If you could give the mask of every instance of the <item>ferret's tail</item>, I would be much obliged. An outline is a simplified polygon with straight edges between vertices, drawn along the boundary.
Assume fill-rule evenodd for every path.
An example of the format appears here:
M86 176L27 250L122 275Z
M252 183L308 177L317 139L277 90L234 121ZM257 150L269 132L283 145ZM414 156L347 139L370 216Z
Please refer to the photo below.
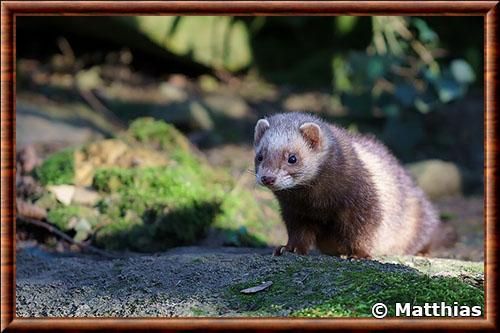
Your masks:
M430 251L434 250L439 249L452 247L458 240L458 235L454 227L449 223L445 221L442 221L439 226L431 240L430 245Z
M425 248L418 252L417 254L426 256L432 251L445 248L450 248L456 243L458 239L458 235L454 227L447 222L441 221L436 231L429 242L425 247Z

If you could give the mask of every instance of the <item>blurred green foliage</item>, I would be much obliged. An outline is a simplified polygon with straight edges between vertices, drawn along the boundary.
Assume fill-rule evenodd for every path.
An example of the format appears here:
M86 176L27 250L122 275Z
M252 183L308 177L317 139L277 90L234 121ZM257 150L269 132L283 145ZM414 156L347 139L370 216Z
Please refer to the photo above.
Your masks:
M63 205L55 205L48 213L47 218L62 231L70 233L73 233L73 238L77 241L82 241L88 238L92 231L98 224L98 213L93 209L89 207L74 205L65 206Z
M75 151L72 149L66 149L53 154L43 162L43 164L35 170L35 174L39 180L44 185L73 184L74 178L75 168L73 155Z
M236 71L248 66L252 61L248 40L248 31L243 23L229 16L138 16L134 17L121 17L117 19L130 22L153 41L178 55L190 57L196 61L214 68L225 68L232 71Z
M369 119L375 117L386 119L383 131L383 137L396 152L406 156L424 137L422 115L441 108L445 104L463 97L469 87L475 80L475 74L471 66L463 59L453 59L449 65L440 65L435 57L439 44L438 35L422 20L418 18L392 17L373 17L373 39L366 52L350 52L347 57L337 57L333 59L333 98L341 103L352 117Z
M16 23L18 35L18 56L54 46L45 39L54 36L66 36L75 51L87 50L94 45L98 48L124 46L130 48L134 55L147 54L154 67L163 69L170 63L177 68L170 68L174 72L187 68L183 65L189 59L211 68L240 72L255 67L263 77L274 83L319 86L330 84L332 76L331 60L337 56L345 57L349 51L364 51L372 41L375 33L372 17L358 16L311 17L307 16L268 17L260 16L125 16L117 17L20 17ZM466 59L477 73L482 73L483 17L440 17L406 17L412 20L413 30L424 43L434 42L446 52L440 61L447 62L449 56ZM182 62L173 61L172 54L182 58Z
M150 117L144 117L135 120L131 123L127 132L127 135L141 143L145 143L158 149L172 152L173 151L189 151L190 144L188 140L172 125L162 121L157 121Z
M211 74L202 77L219 77L233 85L230 73L256 75L260 80L251 90L270 91L265 83L279 84L278 93L269 99L281 106L270 108L259 102L251 109L261 113L281 111L288 94L307 90L331 93L331 110L346 111L345 118L334 120L345 125L377 133L404 161L426 137L426 115L464 97L470 86L474 86L479 96L483 81L483 17L419 17L385 16L362 17L354 16L317 17L303 16L288 17L216 16L131 16L127 17L42 17L18 18L19 56L27 46L42 43L51 33L68 36L68 43L74 50L76 71L82 72L91 56L79 58L77 50L95 44L105 62L106 50L101 50L104 44L114 51L117 47L129 49L126 66L134 68L137 60L142 58L160 75L180 72L189 75ZM203 130L212 132L228 141L236 141L247 134L238 129L225 132L218 122L220 112L192 98L158 107L157 103L133 102L104 96L108 108L127 121L136 117L147 115L182 124L182 130ZM109 85L122 92L123 88L112 79ZM454 143L452 139L443 134L439 140ZM310 103L301 103L301 111L315 111L306 109ZM328 112L325 116L337 116L341 113ZM227 97L222 104L229 105ZM192 123L200 128L191 128ZM29 37L29 43L22 40Z

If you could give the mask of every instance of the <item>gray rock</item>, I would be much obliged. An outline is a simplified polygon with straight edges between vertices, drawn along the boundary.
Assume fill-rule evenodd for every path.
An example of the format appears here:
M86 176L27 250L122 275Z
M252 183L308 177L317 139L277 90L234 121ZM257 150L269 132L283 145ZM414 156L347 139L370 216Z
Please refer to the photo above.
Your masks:
M243 289L269 280L274 283L269 288L253 295L244 295L239 297L262 297L272 304L269 315L278 316L288 315L295 309L300 309L311 305L307 295L316 294L315 304L330 300L346 286L352 286L353 280L375 272L386 274L418 274L441 275L445 279L457 277L464 281L463 288L481 293L483 273L483 263L476 263L414 257L387 257L380 260L356 260L313 254L309 256L299 256L287 253L280 257L271 257L272 249L188 247L180 247L157 255L136 255L132 254L114 259L105 259L81 255L68 256L48 255L34 251L18 250L16 261L16 315L20 317L52 317L153 316L240 316L251 313L252 304L249 298L241 299L234 295ZM411 263L412 267L400 263ZM396 289L401 286L389 286Z
M79 145L108 136L119 129L103 115L82 103L57 103L39 96L28 96L24 94L19 94L16 103L16 143L19 148L32 144L60 143L64 143L68 145Z

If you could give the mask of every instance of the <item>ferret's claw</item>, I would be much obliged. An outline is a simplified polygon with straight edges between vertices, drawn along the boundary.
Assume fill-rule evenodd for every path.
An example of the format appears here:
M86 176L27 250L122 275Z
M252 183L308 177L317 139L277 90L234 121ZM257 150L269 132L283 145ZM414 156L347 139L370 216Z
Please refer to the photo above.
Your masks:
M281 256L284 252L285 250L286 252L286 246L278 246L278 248L277 246L273 252L273 256Z

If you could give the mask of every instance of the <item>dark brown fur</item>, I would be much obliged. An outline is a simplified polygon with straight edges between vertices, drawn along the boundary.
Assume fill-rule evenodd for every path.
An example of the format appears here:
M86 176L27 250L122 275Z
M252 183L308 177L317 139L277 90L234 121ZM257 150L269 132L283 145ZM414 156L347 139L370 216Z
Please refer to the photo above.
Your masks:
M274 191L280 205L282 216L287 228L289 239L287 245L278 247L274 253L279 256L284 250L306 255L310 249L315 246L322 252L333 255L346 255L360 257L369 257L373 255L374 237L382 223L383 205L397 211L411 211L411 220L416 221L414 226L396 216L389 220L390 228L408 228L406 238L402 237L400 245L396 243L399 253L412 254L426 250L431 245L431 236L438 228L439 222L432 207L421 190L415 187L410 178L396 160L381 143L372 138L349 133L343 129L327 124L317 118L303 114L279 115L277 119L269 118L270 127L267 131L273 131L273 126L286 131L294 128L285 122L301 123L312 120L320 125L325 139L332 143L327 156L318 170L316 175L310 182L287 189ZM391 198L392 202L382 202L374 183L378 178L372 176L373 172L357 153L353 144L360 144L388 164L387 173L397 181L396 189L400 195L396 198ZM270 156L261 163L274 164L280 161L280 156ZM289 117L300 117L300 121ZM256 168L259 163L256 159Z
M380 214L377 204L377 196L362 164L358 159L353 150L346 142L339 141L334 147L327 162L322 165L317 177L310 185L283 191L277 191L275 194L280 204L283 219L286 223L289 239L289 247L298 248L300 253L307 253L310 248L315 245L323 252L335 255L346 254L362 256L369 254L364 247L364 238L369 237L371 231ZM351 208L356 206L356 211ZM336 235L332 239L331 235Z

